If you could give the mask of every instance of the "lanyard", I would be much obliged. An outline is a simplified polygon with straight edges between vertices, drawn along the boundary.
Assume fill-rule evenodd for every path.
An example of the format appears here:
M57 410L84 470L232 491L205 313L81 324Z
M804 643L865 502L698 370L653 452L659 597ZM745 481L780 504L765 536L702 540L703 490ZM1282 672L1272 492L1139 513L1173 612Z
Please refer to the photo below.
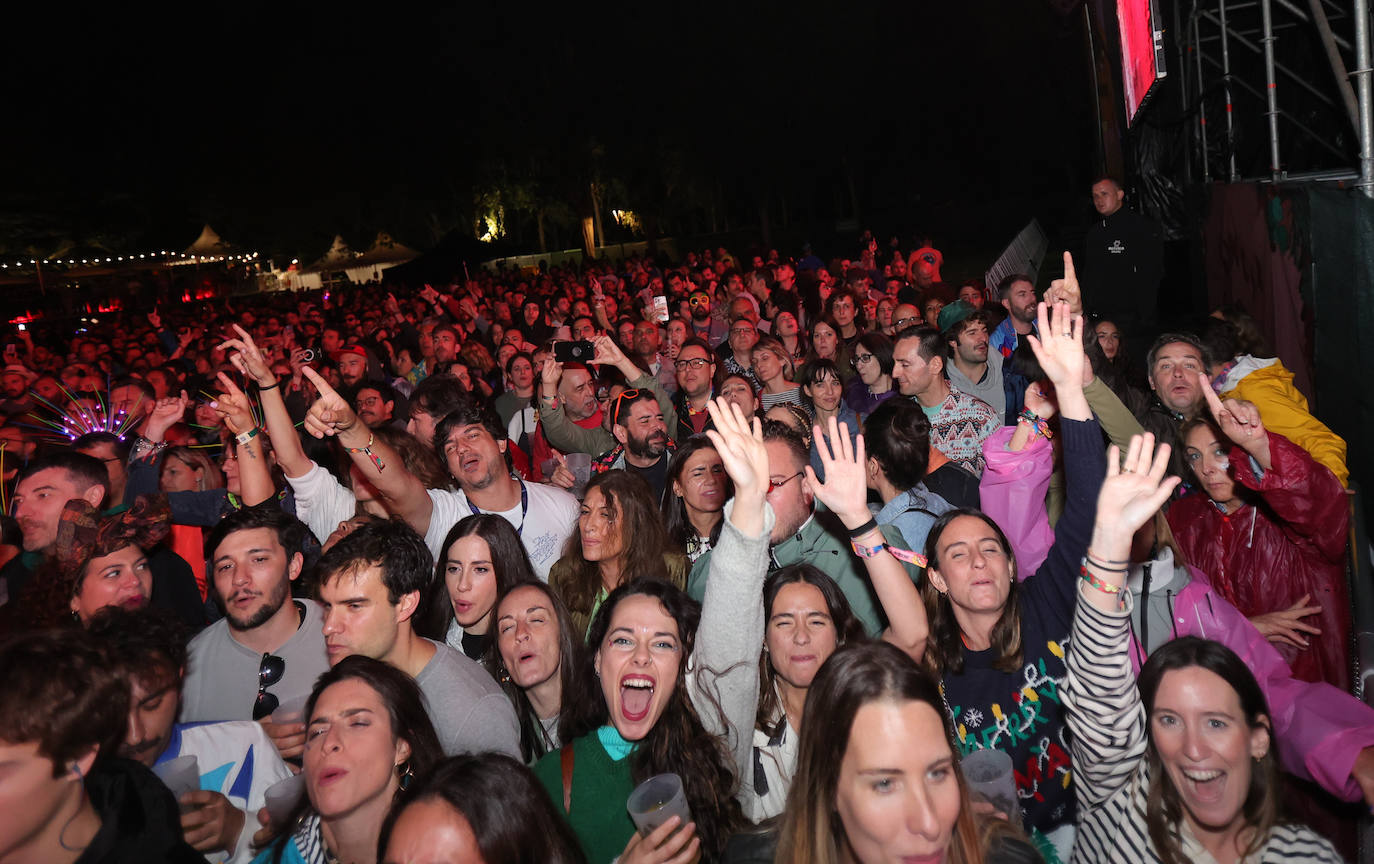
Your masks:
M517 526L517 535L522 537L523 527L527 517L528 507L528 490L522 479L520 480L521 492L521 521L519 526ZM484 512L478 508L468 498L467 502L471 512L474 515L480 515Z

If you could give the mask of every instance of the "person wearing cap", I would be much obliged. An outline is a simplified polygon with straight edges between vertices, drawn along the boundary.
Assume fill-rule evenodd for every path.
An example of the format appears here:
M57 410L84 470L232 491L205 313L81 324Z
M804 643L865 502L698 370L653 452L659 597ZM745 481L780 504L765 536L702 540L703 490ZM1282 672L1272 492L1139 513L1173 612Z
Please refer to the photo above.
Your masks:
M0 414L6 417L27 414L35 408L34 401L28 390L38 375L23 364L15 362L6 364L0 374L0 403Z
M938 328L949 347L949 363L945 366L949 381L960 390L984 401L1000 416L1004 415L1006 406L1002 375L1002 359L1000 355L989 351L989 330L987 316L965 300L959 300L944 307L938 317Z

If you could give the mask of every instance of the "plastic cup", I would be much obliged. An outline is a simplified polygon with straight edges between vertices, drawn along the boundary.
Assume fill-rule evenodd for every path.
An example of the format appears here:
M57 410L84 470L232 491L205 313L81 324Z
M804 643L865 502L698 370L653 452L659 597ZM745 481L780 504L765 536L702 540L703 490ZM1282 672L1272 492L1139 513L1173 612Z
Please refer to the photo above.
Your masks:
M300 800L305 791L305 776L302 772L283 779L275 783L264 792L265 807L268 812L272 825L283 825Z
M574 477L574 486L572 491L577 497L581 498L590 479L592 458L590 454L582 453L570 453L565 456L565 465Z
M1013 818L1020 813L1011 757L1003 751L988 748L977 750L963 757L960 764L972 798L985 800L997 811Z
M685 826L692 818L686 799L681 779L676 773L667 773L651 777L636 787L627 800L627 809L641 836L647 836L675 815L680 817L679 827Z
M292 724L305 722L304 712L309 697L307 693L283 702L271 713L270 717L272 724Z
M153 767L153 771L164 783L178 801L185 793L200 790L200 779L197 757L193 755L182 755Z

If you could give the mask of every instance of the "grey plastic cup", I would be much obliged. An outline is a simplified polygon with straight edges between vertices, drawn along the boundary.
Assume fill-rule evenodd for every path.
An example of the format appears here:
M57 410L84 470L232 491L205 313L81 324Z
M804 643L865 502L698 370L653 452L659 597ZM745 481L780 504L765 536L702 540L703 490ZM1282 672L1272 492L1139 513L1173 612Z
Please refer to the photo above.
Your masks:
M271 722L275 724L293 724L305 722L304 712L309 698L309 694L303 694L280 703L278 707L270 715Z
M268 813L272 825L283 825L305 792L305 774L299 773L283 779L273 784L264 792L264 805Z
M565 464L569 471L573 474L575 482L572 491L577 497L581 498L590 479L592 458L590 454L582 453L568 453L565 457Z
M636 787L627 800L627 809L642 836L647 836L675 815L680 817L679 827L685 826L692 818L686 799L681 779L675 772L652 776Z
M1020 813L1011 757L1001 750L986 748L977 750L963 757L961 761L961 769L968 785L971 797L984 800L993 806L995 810L1005 814L1011 818Z
M182 755L153 767L154 772L172 792L174 798L178 800L188 792L198 791L200 778L197 757L193 755Z

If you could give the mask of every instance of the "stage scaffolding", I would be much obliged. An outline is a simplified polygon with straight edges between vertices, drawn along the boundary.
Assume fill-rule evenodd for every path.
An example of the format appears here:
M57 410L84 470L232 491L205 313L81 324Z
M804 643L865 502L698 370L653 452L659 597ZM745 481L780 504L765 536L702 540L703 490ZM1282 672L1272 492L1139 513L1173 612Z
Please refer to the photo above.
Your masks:
M1173 10L1175 61L1185 104L1197 107L1193 136L1196 173L1203 181L1235 182L1244 180L1337 182L1358 188L1374 198L1374 117L1371 113L1369 0L1177 0ZM1267 139L1267 171L1248 171L1238 161L1239 139Z

